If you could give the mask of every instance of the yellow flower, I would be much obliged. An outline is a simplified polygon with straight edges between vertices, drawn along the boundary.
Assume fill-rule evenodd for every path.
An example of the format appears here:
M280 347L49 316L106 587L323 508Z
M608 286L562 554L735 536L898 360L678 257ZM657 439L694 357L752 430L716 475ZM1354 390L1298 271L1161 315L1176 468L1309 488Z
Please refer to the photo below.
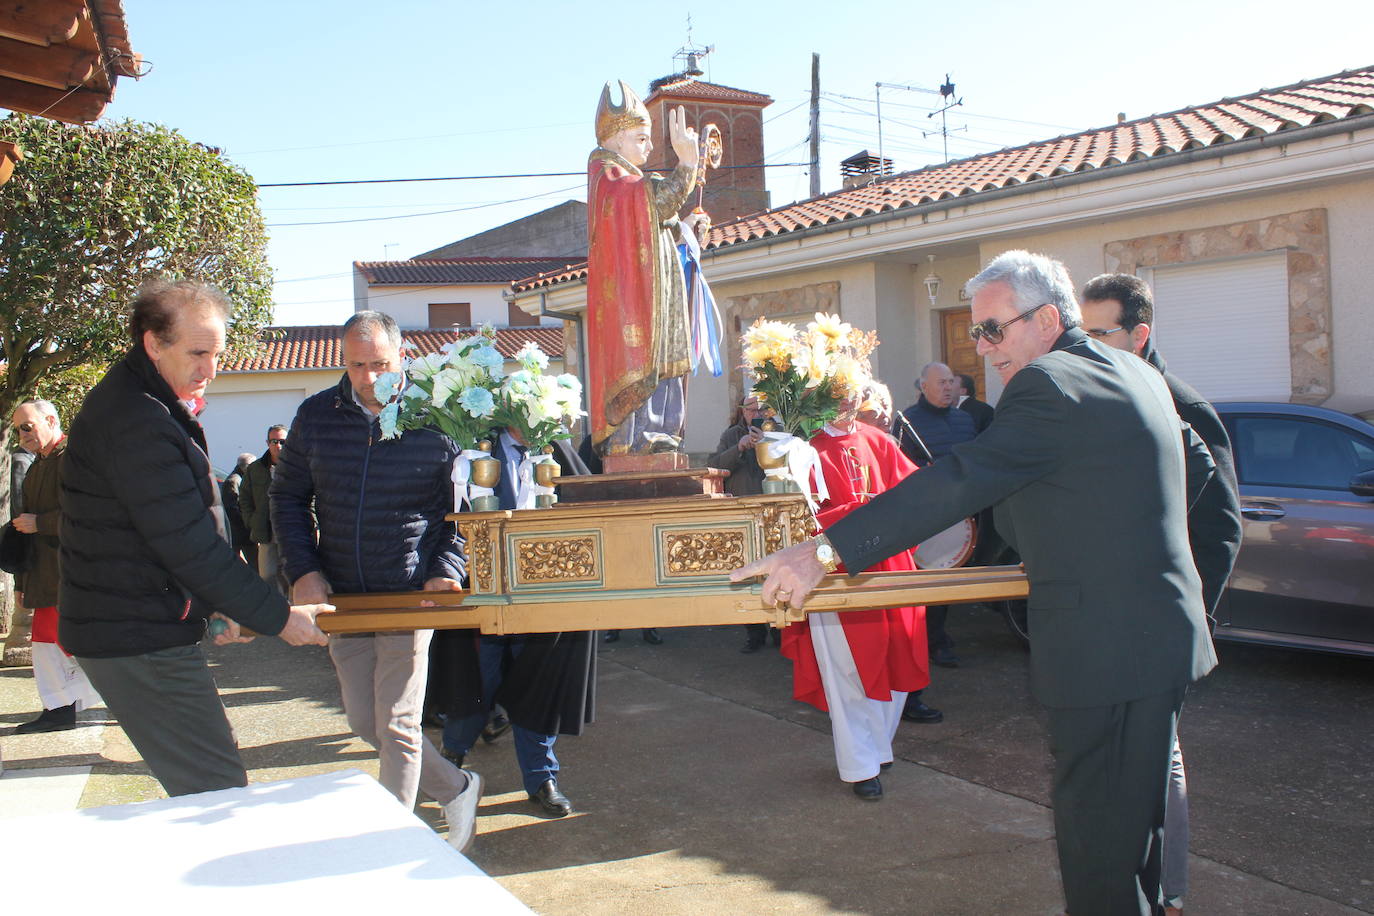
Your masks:
M842 354L835 359L833 375L836 392L842 397L850 396L861 397L864 390L871 380L869 375L862 363L850 355Z
M806 388L818 387L834 369L833 359L822 341L816 341L806 345L797 346L793 361L798 373L806 377Z
M790 365L790 355L795 341L796 331L791 325L781 322L758 319L741 338L744 349L744 358L747 364L757 366L770 362L779 371L786 371Z
M838 316L825 313L815 313L815 320L807 325L808 332L818 332L836 343L842 343L847 340L852 330L851 325L841 321Z

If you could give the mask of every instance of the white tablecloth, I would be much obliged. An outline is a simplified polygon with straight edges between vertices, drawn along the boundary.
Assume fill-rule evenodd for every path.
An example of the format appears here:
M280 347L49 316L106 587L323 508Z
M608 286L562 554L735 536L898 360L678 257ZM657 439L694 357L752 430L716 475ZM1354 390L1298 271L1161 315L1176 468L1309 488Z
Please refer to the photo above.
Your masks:
M260 916L279 913L458 914L530 913L524 905L450 846L365 773L346 771L151 802L7 819L0 834L0 857L6 876L7 912L119 913L226 914Z

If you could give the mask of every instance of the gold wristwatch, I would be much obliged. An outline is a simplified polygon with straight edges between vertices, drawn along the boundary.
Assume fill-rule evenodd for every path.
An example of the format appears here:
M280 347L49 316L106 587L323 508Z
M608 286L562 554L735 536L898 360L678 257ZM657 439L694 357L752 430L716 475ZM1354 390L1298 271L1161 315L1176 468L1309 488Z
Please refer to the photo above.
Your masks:
M816 559L822 566L826 573L833 573L837 570L839 559L836 552L826 536L822 532L809 541L814 545Z

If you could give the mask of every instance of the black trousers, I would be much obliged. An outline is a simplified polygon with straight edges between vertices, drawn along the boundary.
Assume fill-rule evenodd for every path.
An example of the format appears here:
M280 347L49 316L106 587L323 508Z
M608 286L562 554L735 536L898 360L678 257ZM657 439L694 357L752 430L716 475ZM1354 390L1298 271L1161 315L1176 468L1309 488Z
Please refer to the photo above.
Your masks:
M170 797L247 785L247 777L229 721L204 655L197 644L161 650L137 656L112 658L78 658L78 662L152 772Z
M1049 709L1049 728L1055 767L1052 796L1057 843L1068 914L1072 916L1153 916L1163 910L1160 882L1163 830L1171 751L1186 688L1180 687L1158 694L1111 706Z

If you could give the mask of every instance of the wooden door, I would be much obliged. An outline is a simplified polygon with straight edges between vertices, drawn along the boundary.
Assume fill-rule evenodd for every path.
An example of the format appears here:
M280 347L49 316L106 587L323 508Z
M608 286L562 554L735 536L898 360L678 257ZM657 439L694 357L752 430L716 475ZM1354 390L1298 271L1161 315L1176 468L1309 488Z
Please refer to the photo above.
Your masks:
M968 374L974 378L980 393L985 392L984 361L976 352L976 345L969 337L968 333L971 322L971 308L965 307L940 311L941 331L941 360L949 366L955 375Z

